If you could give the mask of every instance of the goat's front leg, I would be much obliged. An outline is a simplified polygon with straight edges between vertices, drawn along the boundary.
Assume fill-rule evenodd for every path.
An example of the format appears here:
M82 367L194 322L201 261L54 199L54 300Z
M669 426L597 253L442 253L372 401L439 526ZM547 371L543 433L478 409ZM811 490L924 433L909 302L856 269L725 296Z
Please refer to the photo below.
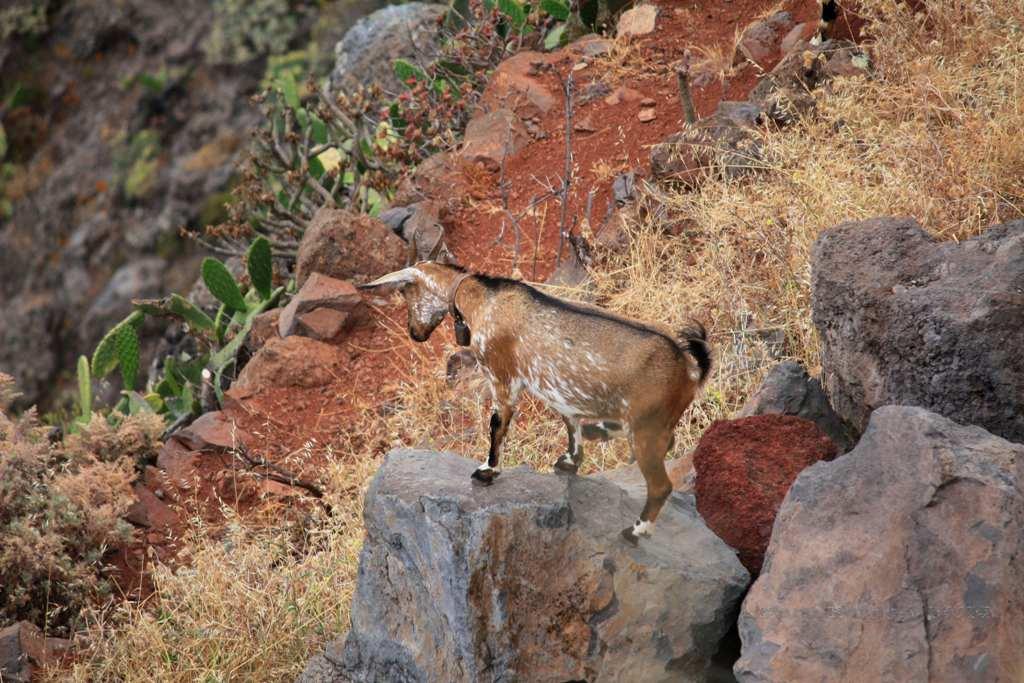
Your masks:
M494 407L490 420L490 447L487 462L476 469L470 477L484 485L491 485L500 472L497 468L499 463L501 447L510 425L514 412L514 402L507 391L496 389Z
M583 460L583 450L582 443L583 437L581 424L579 420L563 416L563 420L566 426L568 434L568 445L567 452L560 457L554 464L555 469L572 474L576 474Z

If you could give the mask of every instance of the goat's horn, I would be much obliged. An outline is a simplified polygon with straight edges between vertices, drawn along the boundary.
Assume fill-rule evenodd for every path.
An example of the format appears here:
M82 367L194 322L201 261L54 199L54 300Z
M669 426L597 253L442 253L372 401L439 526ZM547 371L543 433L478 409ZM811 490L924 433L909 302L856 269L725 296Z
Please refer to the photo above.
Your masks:
M419 277L420 273L415 267L409 267L393 272L383 276L371 282L357 286L360 289L370 289L387 285L393 286L411 283Z

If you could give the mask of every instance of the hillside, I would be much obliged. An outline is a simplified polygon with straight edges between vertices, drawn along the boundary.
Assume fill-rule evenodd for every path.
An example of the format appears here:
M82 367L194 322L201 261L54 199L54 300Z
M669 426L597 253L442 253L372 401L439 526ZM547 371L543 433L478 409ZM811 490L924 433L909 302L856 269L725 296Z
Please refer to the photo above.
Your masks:
M16 197L2 233L7 309L4 367L29 393L16 401L6 380L0 398L19 410L37 401L82 352L96 417L78 401L39 424L30 410L0 422L5 467L43 492L42 501L0 486L0 533L18 541L0 556L0 577L69 557L67 605L38 607L33 591L7 591L0 626L26 619L59 638L25 650L39 680L340 680L625 679L624 666L644 680L867 680L955 680L972 665L981 680L1012 680L1020 674L1021 576L1013 561L1024 521L1020 358L1024 278L1023 8L1013 2L859 0L822 5L816 0L690 2L656 0L592 19L576 5L500 11L467 2L475 22L452 27L442 8L412 4L400 20L377 12L346 36L323 96L291 72L276 75L262 99L242 106L241 93L255 92L263 64L233 67L218 86L235 112L214 126L190 89L178 127L152 118L130 130L159 129L159 191L132 201L122 189L78 205L22 200L60 185L56 176ZM445 319L425 344L409 340L406 298L355 287L429 256L489 275L521 279L548 293L675 329L699 320L708 330L712 372L677 426L667 459L674 489L657 532L633 550L607 531L642 505L644 485L627 440L588 443L579 476L547 474L565 448L565 424L539 400L523 396L501 455L502 478L492 487L471 489L467 475L489 450L490 382ZM53 295L79 313L111 279L80 260L96 248L144 280L159 239L137 244L110 228L130 213L166 216L170 202L182 223L211 230L177 246L149 285L110 297L102 321L38 303ZM199 190L173 178L211 140L188 132L201 124L239 139L217 165L245 172L203 175L201 194L235 194L209 226L199 226ZM69 107L27 163L23 141L9 147L18 174L67 147L80 117L96 115L86 102ZM106 43L124 71L153 70L166 56L115 31ZM435 40L405 56L384 49L395 24ZM53 293L83 267L91 280L74 306ZM322 22L296 26L294 41L339 40ZM34 324L46 332L38 370L26 361ZM379 50L399 67L380 71L350 61ZM67 246L89 224L106 235L79 253ZM102 92L74 52L60 68ZM130 373L118 329L144 346ZM34 231L60 246L57 252L25 250ZM128 299L188 294L188 312L169 299L127 304ZM125 110L138 111L142 89L122 92ZM55 544L29 562L26 550L43 538ZM60 211L69 228L54 237L48 227ZM78 521L48 527L31 521L49 517ZM258 129L252 150L240 140L251 125ZM57 27L77 15L50 9ZM188 78L220 74L206 63ZM199 264L211 252L228 265Z

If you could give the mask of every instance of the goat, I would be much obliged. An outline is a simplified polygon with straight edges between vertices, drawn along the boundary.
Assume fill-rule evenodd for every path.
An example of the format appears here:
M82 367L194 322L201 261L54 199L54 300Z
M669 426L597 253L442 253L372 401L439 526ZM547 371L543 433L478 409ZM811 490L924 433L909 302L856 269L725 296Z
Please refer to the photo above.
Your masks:
M559 471L575 474L583 461L582 439L602 434L612 437L625 436L646 481L647 501L636 523L622 531L623 538L636 545L640 536L649 536L659 512L672 489L663 459L674 443L674 429L709 372L711 361L704 328L698 325L677 335L664 326L639 322L596 307L552 297L521 282L468 272L457 266L424 261L361 285L363 289L399 289L408 305L408 331L413 341L424 342L449 313L454 319L457 344L470 347L490 384L493 411L490 420L490 448L486 462L471 475L474 481L489 486L497 477L501 445L509 428L520 393L524 389L562 416L568 432L568 450L553 465Z

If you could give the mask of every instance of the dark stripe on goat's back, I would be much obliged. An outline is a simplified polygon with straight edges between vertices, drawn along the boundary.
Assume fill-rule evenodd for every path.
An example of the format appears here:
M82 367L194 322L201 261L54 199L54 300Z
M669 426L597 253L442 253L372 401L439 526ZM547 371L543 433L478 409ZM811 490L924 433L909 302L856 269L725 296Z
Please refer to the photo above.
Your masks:
M686 350L681 346L679 341L660 331L633 320L600 310L580 306L573 303L544 293L520 281L511 279L477 274L474 276L490 289L498 291L510 289L523 290L535 301L542 304L574 313L596 318L622 325L635 331L660 337L669 342L671 347L678 353L682 353Z

